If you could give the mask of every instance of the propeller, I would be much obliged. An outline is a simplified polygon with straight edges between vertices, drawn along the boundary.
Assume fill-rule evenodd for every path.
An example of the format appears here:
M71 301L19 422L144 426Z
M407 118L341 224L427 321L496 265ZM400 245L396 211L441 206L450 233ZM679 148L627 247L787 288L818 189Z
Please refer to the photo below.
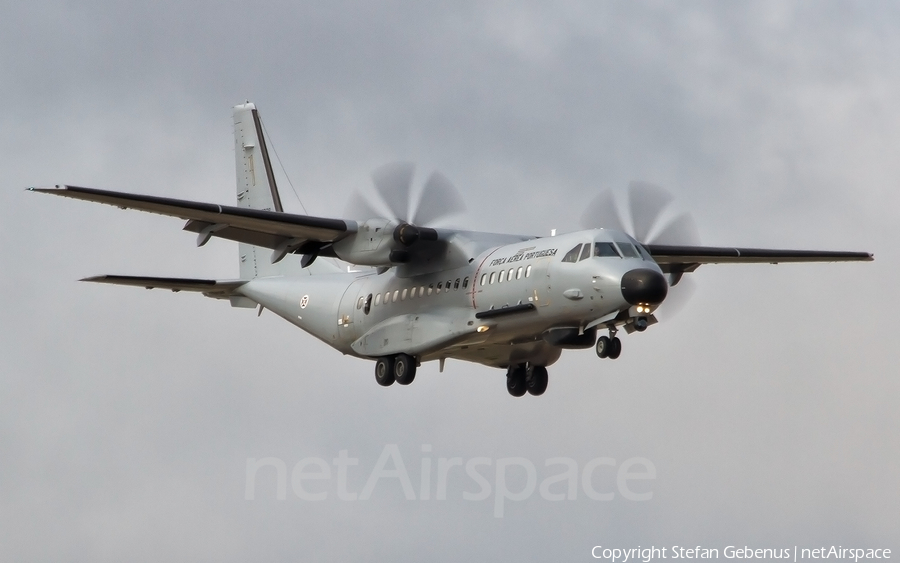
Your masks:
M465 211L466 207L462 197L458 191L447 178L438 172L432 172L423 185L417 201L413 204L413 180L415 168L414 164L407 162L396 162L381 167L372 174L373 183L382 203L389 213L388 218L412 225L431 225L448 216ZM384 217L384 213L377 210L363 194L356 190L347 206L347 216L357 218L365 218Z
M668 220L663 220L665 211L674 200L674 196L662 187L644 181L631 181L628 190L628 205L630 228L626 228L611 190L605 190L596 196L586 207L580 222L584 228L607 228L626 232L643 244L698 246L701 242L695 222L689 213L682 213ZM689 278L682 279L681 273L673 273L668 276L670 287L678 286L677 291L670 291L663 305L668 317L672 316L682 309L696 289L694 282Z

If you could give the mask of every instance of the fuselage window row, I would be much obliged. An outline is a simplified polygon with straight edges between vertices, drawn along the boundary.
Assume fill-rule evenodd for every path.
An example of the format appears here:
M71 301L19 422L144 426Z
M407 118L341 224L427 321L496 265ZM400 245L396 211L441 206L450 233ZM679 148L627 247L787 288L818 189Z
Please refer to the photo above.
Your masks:
M466 289L469 283L469 278L465 277L438 283L436 287L431 283L427 288L423 286L408 288L396 289L392 291L387 291L383 294L379 293L374 296L373 306L377 306L390 303L427 295L437 294L453 290ZM366 298L361 296L358 300L357 305L357 309L361 309L365 306Z
M525 267L511 268L508 270L500 270L499 273L495 272L481 274L480 282L480 286L490 285L495 283L501 283L505 281L512 281L530 277L531 269L531 264Z

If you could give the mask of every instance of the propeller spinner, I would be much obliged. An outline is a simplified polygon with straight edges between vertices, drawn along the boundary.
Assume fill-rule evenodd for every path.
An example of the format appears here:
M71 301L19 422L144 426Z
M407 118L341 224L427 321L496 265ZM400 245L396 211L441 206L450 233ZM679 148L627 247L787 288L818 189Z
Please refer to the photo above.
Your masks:
M701 243L696 224L689 213L682 213L667 221L661 221L665 211L674 200L674 196L666 189L650 183L639 181L633 181L629 184L628 195L630 228L626 228L623 222L611 190L605 190L596 196L586 207L580 222L584 228L605 228L619 230L627 233L643 244L680 245L697 246ZM665 311L671 316L685 305L695 290L694 283L688 279L682 280L682 272L669 273L668 285L672 287L678 285L678 291L669 291L665 301Z

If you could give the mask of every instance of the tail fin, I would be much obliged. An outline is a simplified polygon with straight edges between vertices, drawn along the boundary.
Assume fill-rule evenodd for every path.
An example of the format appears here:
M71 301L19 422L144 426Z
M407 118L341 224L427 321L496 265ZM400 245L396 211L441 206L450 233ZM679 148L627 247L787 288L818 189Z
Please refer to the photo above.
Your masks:
M237 189L237 206L243 208L281 212L283 209L265 142L262 126L255 105L249 102L233 107L234 124ZM271 263L272 250L243 243L239 243L240 275L241 279L250 279L258 277L299 274L303 272L297 260L285 259L275 264Z

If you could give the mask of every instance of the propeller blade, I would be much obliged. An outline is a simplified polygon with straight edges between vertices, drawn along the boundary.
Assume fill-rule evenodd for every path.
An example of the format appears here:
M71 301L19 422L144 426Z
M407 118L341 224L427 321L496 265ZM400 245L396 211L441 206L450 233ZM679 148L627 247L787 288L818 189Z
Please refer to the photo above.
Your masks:
M640 242L646 242L661 213L674 198L667 190L650 183L638 181L634 181L629 184L629 205L632 223L634 230L633 236Z
M372 176L375 186L381 197L392 213L394 219L406 221L408 216L408 206L410 198L410 192L415 166L410 162L398 162L383 166L374 172Z
M438 172L433 172L424 185L417 207L410 219L410 223L425 226L430 225L444 217L465 211L466 206L460 193L447 178Z
M654 314L661 322L669 320L682 311L698 288L696 283L689 275L685 275L676 285L670 288L665 300Z
M586 207L581 219L582 227L586 229L595 228L605 228L626 231L618 213L616 204L611 191L605 190L596 196Z
M651 241L647 241L647 244L698 246L700 245L700 236L696 224L691 215L687 213L683 213L675 218L658 233Z
M382 216L383 214L375 209L369 202L367 198L355 189L345 208L345 215L346 217L361 221Z

